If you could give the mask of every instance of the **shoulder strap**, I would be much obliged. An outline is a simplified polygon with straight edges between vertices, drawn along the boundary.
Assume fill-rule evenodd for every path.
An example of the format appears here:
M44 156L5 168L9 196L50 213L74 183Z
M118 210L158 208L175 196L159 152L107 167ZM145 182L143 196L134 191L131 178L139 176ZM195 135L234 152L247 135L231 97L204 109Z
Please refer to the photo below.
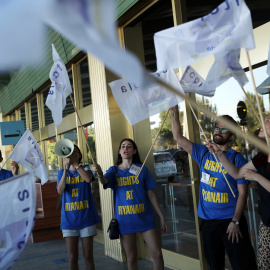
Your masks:
M115 167L115 173L116 171L115 178L115 184L113 189L112 190L112 217L115 218L115 210L116 194L117 178L117 174L118 170L117 169L117 165L113 167Z
M200 165L199 170L201 168L203 159L204 158L206 154L209 150L207 149L202 156Z

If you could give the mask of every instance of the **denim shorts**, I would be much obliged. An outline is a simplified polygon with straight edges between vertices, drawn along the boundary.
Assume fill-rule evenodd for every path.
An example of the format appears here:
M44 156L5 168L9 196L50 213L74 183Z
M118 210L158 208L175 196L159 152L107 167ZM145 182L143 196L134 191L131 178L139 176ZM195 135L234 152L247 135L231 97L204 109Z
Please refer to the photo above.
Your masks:
M93 226L86 227L82 229L78 230L62 230L63 236L63 238L68 237L78 237L82 238L92 236L97 235L96 225L91 225Z

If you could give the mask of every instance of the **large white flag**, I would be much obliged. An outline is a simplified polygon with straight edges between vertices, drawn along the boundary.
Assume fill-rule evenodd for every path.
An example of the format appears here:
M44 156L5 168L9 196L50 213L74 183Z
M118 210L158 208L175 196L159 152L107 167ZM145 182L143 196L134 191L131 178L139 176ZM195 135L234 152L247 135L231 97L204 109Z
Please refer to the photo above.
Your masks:
M66 99L72 92L70 81L68 75L65 65L61 59L55 48L52 43L52 54L54 63L51 69L49 74L52 84L49 91L47 96L46 103L47 107L51 110L53 121L57 127L62 121L62 113L66 105Z
M195 93L204 96L213 97L215 93L216 88L215 87L211 88L209 84L195 71L195 69L190 66L187 66L180 80L180 83L183 89L186 93Z
M232 50L223 57L215 56L215 61L209 71L207 76L205 80L190 66L187 67L180 80L181 85L185 92L199 94L205 96L212 97L215 93L215 89L223 83L232 77L236 79L242 88L248 81L247 77L239 62L240 54L240 49Z
M83 50L90 53L102 61L106 67L118 75L126 77L130 81L141 84L144 78L141 64L135 56L128 52L121 49L117 36L117 33L115 23L115 1L109 0L82 0L78 1L70 0L54 0L51 4L45 17L44 18L45 22L64 36Z
M1 215L0 230L0 270L6 270L11 269L12 266L21 253L22 253L34 226L35 215L36 211L36 194L35 177L32 172L28 172L0 182L0 211Z
M226 0L208 15L190 22L155 33L154 38L156 53L158 70L167 69L175 69L181 67L187 66L212 54L221 54L226 55L229 51L240 48L245 48L248 50L255 48L252 23L250 12L244 1L245 0Z
M115 99L122 112L125 116L131 125L133 125L151 116L161 112L168 109L173 106L183 101L183 99L161 86L154 82L149 84L145 87L141 87L124 79L120 79L109 83L110 86ZM182 88L174 71L172 70L167 70L153 73L154 77L155 76L169 84L180 92L184 95Z
M246 75L239 62L240 56L240 49L236 49L229 52L224 56L222 57L221 58L219 54L215 55L215 61L209 71L206 80L209 86L212 87L217 87L232 77L236 79L240 86L243 87L248 81L248 79Z
M44 160L43 155L36 141L36 140L32 134L29 129L27 129L9 156L9 158L15 161L27 169L31 171L34 171L34 173L37 177L41 179L41 183L43 184L47 182L49 178Z

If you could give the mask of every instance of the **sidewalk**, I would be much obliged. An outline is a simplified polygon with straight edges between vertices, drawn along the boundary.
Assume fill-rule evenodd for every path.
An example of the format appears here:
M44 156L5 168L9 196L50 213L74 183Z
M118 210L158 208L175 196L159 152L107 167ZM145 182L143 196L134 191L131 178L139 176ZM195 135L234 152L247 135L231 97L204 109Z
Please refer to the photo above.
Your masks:
M68 269L68 255L66 245L64 239L50 241L32 244L33 243L27 243L25 249L12 268L12 270L41 270ZM127 269L127 263L121 263L104 255L104 245L96 242L94 242L94 254L95 266L96 270L100 269L121 270ZM153 269L152 262L147 260L140 259L138 262L139 269L146 270ZM80 269L85 269L84 261L82 253L81 241L80 243L79 248L79 265ZM168 270L168 268L164 268Z

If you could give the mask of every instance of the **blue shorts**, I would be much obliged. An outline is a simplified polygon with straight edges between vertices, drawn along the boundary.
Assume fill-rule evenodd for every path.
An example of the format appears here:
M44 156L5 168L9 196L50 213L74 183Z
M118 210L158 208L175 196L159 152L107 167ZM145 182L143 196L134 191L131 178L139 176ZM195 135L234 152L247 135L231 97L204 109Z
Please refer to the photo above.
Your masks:
M97 235L96 225L91 225L93 226L86 227L82 229L78 230L62 230L63 236L63 238L68 237L78 237L82 238L92 236Z

